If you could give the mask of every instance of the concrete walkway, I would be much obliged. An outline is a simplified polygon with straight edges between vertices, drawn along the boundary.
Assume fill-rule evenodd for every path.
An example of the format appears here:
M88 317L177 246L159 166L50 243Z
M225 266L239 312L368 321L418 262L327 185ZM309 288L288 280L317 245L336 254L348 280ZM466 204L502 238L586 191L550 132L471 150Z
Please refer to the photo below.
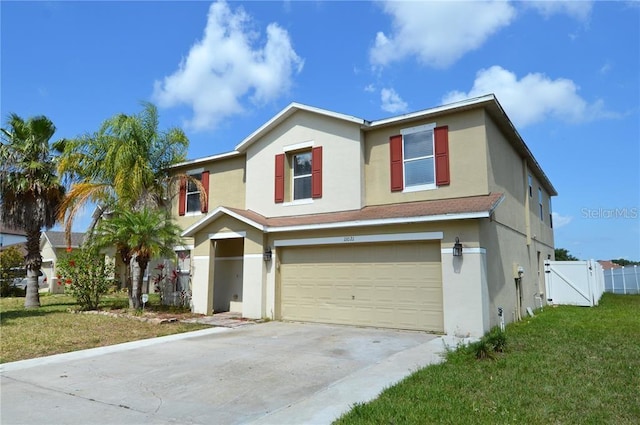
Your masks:
M329 424L356 403L373 399L384 389L421 367L441 361L440 353L444 350L444 339L427 333L312 324L271 322L235 328L219 327L188 333L0 365L1 404L0 420L3 425L18 424ZM454 346L458 341L452 339L446 342Z

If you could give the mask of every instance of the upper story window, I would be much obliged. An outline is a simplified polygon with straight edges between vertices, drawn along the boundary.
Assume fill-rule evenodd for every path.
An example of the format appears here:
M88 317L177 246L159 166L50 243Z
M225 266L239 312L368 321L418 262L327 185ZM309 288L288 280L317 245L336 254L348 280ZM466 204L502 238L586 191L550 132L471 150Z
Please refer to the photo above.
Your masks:
M528 175L528 181L529 195L530 199L532 196L533 190L532 192L533 183L531 174Z
M550 198L549 196L548 201L549 220L550 227L553 228L552 208L551 201L551 196Z
M539 199L539 211L541 220L544 221L543 208L543 193L541 188L539 187L538 191Z
M201 193L197 185L192 180L188 180L186 190L186 213L201 212L200 192ZM196 174L192 174L191 177L200 181L202 181L202 173L198 173Z
M293 181L293 200L308 199L312 197L312 155L310 150L305 152L299 153L292 155Z
M284 153L275 155L275 194L274 199L276 203L293 202L316 199L322 197L322 167L323 169L322 147L312 147L312 143L305 143L286 148Z
M425 128L418 127L403 131L403 158L405 189L434 187L435 183L435 169L434 152L433 129L435 126L430 125Z
M436 127L434 123L401 130L401 135L390 137L391 177L391 191L412 191L432 189L442 185L449 185L449 179L448 126Z
M187 214L198 214L208 212L209 178L210 172L203 170L193 170L187 173L190 178L184 176L181 178L178 204L179 215L183 216ZM201 202L202 194L202 190L208 202ZM198 185L194 180L200 181Z

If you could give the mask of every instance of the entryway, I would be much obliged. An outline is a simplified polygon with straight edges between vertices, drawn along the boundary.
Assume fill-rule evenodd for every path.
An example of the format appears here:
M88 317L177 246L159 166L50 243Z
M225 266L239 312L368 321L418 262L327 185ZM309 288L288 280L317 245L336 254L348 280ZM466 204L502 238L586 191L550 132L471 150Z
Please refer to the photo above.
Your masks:
M213 307L214 313L227 312L242 312L243 270L244 238L233 238L231 239L223 239L215 241L215 254L213 298Z

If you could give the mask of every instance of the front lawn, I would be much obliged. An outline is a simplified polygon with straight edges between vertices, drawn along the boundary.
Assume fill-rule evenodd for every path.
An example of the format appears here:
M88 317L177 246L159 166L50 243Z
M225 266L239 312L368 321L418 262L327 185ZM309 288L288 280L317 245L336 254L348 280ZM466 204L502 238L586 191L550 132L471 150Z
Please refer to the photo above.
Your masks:
M535 317L507 326L507 353L498 355L495 360L478 360L460 350L449 354L447 362L420 370L398 384L386 390L373 402L354 406L350 412L338 420L335 424L423 424L434 423L459 424L640 424L640 295L619 295L605 294L598 307L592 308L564 306L546 308Z
M91 314L75 314L70 311L79 309L74 299L67 295L41 295L40 299L42 307L38 309L24 309L24 298L0 298L0 363L8 362L79 350L202 329L209 327L197 324L179 323L156 324L133 319ZM124 308L127 304L126 296L120 295L105 296L101 304L109 309Z

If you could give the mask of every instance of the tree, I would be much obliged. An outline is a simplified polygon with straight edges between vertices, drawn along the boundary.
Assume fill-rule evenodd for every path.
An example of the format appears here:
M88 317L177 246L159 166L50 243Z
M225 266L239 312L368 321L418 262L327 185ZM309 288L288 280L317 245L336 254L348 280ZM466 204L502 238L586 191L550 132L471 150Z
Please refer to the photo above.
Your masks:
M189 140L181 129L173 127L166 131L158 131L158 109L151 103L142 102L143 110L137 115L118 114L105 121L96 133L71 140L62 141L56 147L62 151L58 170L71 180L71 188L61 208L59 217L65 221L65 229L69 235L75 217L82 207L92 202L97 204L94 220L87 231L90 241L95 225L116 210L141 211L145 209L168 208L171 198L177 194L180 180L188 179L198 186L201 194L201 202L206 202L206 195L201 182L186 175L169 176L168 171L170 166L185 160ZM115 238L117 254L125 264L131 264L132 254L128 243L129 234L124 238ZM132 304L136 304L139 294L134 295L128 267L126 282ZM117 235L116 229L110 229L111 234Z
M133 260L131 263L133 270L132 288L130 292L130 308L142 308L141 293L144 273L151 259L161 255L173 255L173 247L181 243L180 233L181 229L171 220L166 211L157 209L143 208L137 211L122 209L115 210L111 218L98 223L93 242L97 247L120 246L124 245L124 249L129 252Z
M62 206L60 217L65 220L66 229L69 233L76 215L88 202L96 202L98 207L94 223L90 226L89 233L104 214L118 207L138 210L144 207L149 208L166 207L180 176L169 178L168 170L170 166L185 160L189 141L181 129L174 127L164 132L158 131L158 117L157 108L151 103L143 102L143 111L135 115L118 114L104 122L98 132L75 139L62 141L56 147L62 151L59 163L59 172L69 177L73 184Z
M621 266L627 267L626 266L640 265L640 262L638 261L632 261L621 258L619 259L614 259L610 261L612 262Z
M27 288L25 300L25 308L39 307L38 278L42 262L40 251L40 239L43 228L47 230L55 225L59 208L65 195L65 188L61 184L56 173L56 166L49 143L56 129L52 122L45 116L33 117L25 120L15 114L11 114L8 119L8 128L1 129L2 143L0 147L0 185L1 193L0 220L7 225L24 230L27 238L26 247L25 266L27 270Z
M11 296L12 292L11 284L13 283L15 279L24 276L24 268L23 270L24 259L23 255L16 246L10 246L0 252L0 296Z
M556 248L555 251L555 260L558 261L575 261L579 260L578 258L571 255L567 249L561 248Z

